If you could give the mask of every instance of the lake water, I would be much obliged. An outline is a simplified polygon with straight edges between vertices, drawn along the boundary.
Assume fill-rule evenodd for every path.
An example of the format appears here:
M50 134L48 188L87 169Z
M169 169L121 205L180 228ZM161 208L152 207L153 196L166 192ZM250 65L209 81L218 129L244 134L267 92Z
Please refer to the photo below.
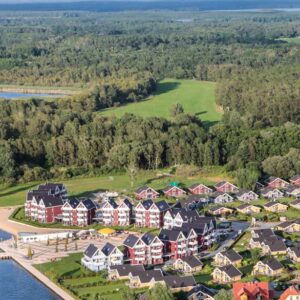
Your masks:
M41 94L43 93L37 94L24 93L12 92L0 92L0 98L8 99L12 99L29 98L33 98L48 97L53 96L51 97L56 97L59 95L49 94Z
M11 238L11 234L8 233L4 231L0 230L0 241L5 240L7 240Z
M54 294L45 286L15 262L12 260L4 260L0 262L0 299L7 300L60 300L60 298Z
M50 290L19 265L15 261L11 260L0 260L0 299L7 300L59 300L61 299L57 296ZM7 240L11 238L11 234L4 231L0 230L0 240Z

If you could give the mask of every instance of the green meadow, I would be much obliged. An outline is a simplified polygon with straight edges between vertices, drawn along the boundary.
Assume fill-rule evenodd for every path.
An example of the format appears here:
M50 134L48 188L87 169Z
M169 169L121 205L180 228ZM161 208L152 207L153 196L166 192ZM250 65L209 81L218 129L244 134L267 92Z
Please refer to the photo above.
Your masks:
M70 179L55 180L57 182L61 182L65 184L68 190L70 196L75 196L77 197L86 196L91 193L101 191L111 190L130 195L134 192L136 188L142 185L149 185L157 189L161 189L167 186L169 183L174 181L179 182L182 187L188 186L196 182L201 182L205 184L212 185L221 180L227 180L231 179L225 172L222 167L208 167L200 169L196 173L191 176L188 175L188 169L191 167L185 167L180 171L178 167L177 170L174 174L169 173L172 171L167 169L161 170L139 171L132 187L129 175L125 173L113 175L104 175L96 177L81 177ZM31 182L33 183L19 184L10 187L0 186L0 207L18 205L23 205L25 200L27 191L36 187L36 186L42 182Z
M171 118L170 108L176 103L182 104L185 112L196 114L202 120L206 122L215 122L221 120L222 113L217 108L215 101L215 83L211 82L198 81L194 80L185 80L165 79L159 83L157 90L153 96L141 102L128 104L124 106L102 110L100 113L104 115L114 115L119 117L127 113L133 113L143 117L150 117L154 116L167 118Z

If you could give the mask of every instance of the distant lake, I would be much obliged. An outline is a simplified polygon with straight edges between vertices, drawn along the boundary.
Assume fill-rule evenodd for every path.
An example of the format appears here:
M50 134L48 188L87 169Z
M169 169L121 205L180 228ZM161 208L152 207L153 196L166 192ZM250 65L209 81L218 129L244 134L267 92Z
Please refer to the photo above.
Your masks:
M12 260L4 260L0 262L0 299L11 300L59 300L61 299L24 269Z
M60 95L56 94L49 94L39 93L33 94L29 93L13 92L0 92L0 98L9 99L18 99L25 98L23 99L30 98L48 97L51 97L49 96L56 97Z
M0 229L0 242L2 240L6 240L10 239L12 235Z

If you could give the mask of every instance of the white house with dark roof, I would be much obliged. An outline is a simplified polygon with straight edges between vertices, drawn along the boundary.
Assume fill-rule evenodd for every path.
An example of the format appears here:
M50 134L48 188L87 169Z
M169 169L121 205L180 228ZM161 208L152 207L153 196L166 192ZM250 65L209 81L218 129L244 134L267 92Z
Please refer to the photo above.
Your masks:
M191 211L184 208L180 209L174 209L167 211L165 215L164 216L164 226L162 226L166 229L171 229L175 227L182 227L184 223L185 224L188 223L192 223L196 221L200 218L199 214L196 210L192 211Z
M231 282L240 281L242 276L242 272L238 270L235 266L231 265L224 265L226 266L216 267L214 270L212 274L214 282L220 283L222 284L226 284Z
M238 212L242 213L243 214L247 214L249 215L259 213L261 210L261 208L257 206L253 205L249 203L245 203L241 205L236 208Z
M300 199L297 199L289 203L290 206L297 209L300 209Z
M232 196L225 192L221 192L217 191L212 194L212 202L216 204L220 204L229 203L234 201L234 198Z
M277 213L286 211L288 208L288 206L282 203L276 201L272 201L270 202L269 202L263 205L264 209L271 212Z
M218 253L215 255L214 260L215 264L219 266L232 265L236 266L241 264L243 257L233 249L229 249Z
M284 197L284 193L278 189L275 188L275 189L268 187L261 189L260 192L262 196L268 199L274 199L272 200L278 199Z
M286 190L284 190L287 195L291 197L300 198L300 186L298 185L289 185L284 189Z
M187 295L187 299L190 300L214 300L216 293L217 292L213 291L201 284L197 284Z
M289 247L287 250L287 257L292 260L292 261L296 263L300 263L300 247L298 246L294 246L296 247Z
M269 258L267 258L261 261L259 261L254 265L252 273L254 275L260 275L267 276L271 277L278 276L284 271L284 267L283 266L278 260L273 257Z
M258 199L259 197L256 193L250 190L242 190L236 193L236 198L241 201L248 202L253 201Z
M174 263L173 264L174 269L186 274L193 273L195 273L203 269L203 264L200 259L193 255L185 257L176 259Z
M84 257L81 260L81 264L90 270L96 272L98 272L102 270L105 270L112 266L121 265L123 264L123 253L115 246L109 243L106 243L101 250L93 244L90 244L84 253Z

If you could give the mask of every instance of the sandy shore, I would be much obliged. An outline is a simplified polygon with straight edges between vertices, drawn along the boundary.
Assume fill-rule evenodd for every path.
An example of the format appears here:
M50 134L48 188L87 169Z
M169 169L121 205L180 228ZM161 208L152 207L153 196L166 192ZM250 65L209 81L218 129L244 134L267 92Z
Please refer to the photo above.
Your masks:
M61 229L43 228L35 227L28 225L19 223L9 220L9 216L14 212L15 207L10 207L8 208L0 208L0 229L1 229L12 234L17 235L19 231L20 232L21 232L44 233L56 231L60 230Z

